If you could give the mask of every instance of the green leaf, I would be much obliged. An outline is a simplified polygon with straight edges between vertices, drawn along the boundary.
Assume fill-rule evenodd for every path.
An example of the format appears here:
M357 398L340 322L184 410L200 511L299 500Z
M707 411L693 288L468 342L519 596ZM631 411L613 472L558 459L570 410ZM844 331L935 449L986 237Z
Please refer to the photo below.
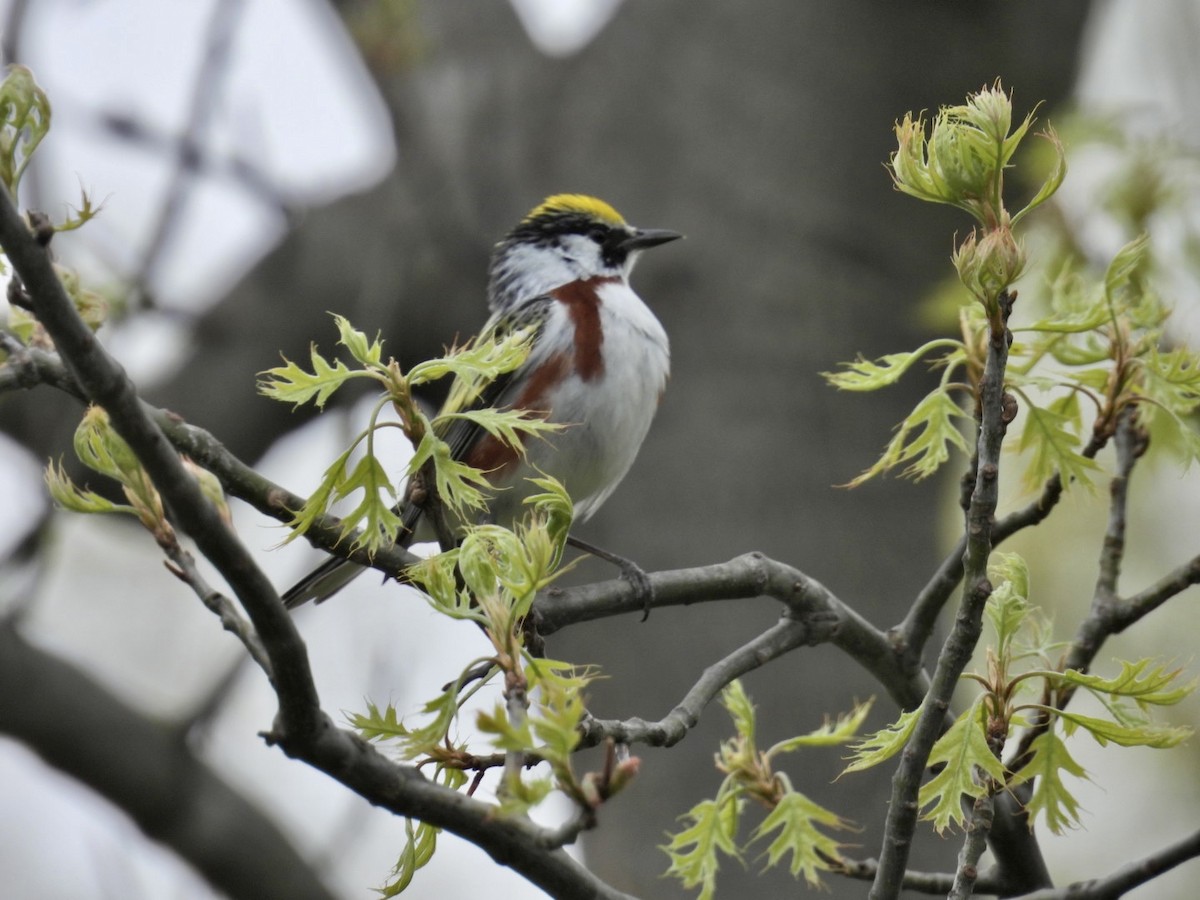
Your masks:
M436 848L436 840L440 829L433 826L410 819L405 819L406 842L399 859L393 868L394 879L377 892L385 898L398 896L410 885L417 870L429 862Z
M1119 294L1132 283L1135 278L1144 270L1149 258L1149 233L1143 233L1120 249L1109 264L1104 281L1105 293L1110 303L1115 306L1119 305Z
M1087 780L1087 773L1070 755L1064 742L1051 730L1038 735L1030 746L1032 757L1010 783L1009 787L1015 787L1025 782L1036 779L1034 791L1026 806L1031 823L1039 814L1052 833L1059 834L1079 826L1079 808L1076 800L1062 781L1062 772Z
M435 610L454 619L474 621L482 624L486 622L486 618L469 591L459 587L456 575L459 552L457 548L422 559L407 568L406 573L413 583L421 588L424 596Z
M492 744L498 751L524 753L534 750L536 746L529 719L525 718L518 724L513 724L503 701L496 701L491 710L480 710L476 716L476 727L483 733L489 735Z
M354 544L372 551L394 544L403 522L394 509L395 490L377 457L369 454L362 457L348 476L337 484L334 490L334 500L341 500L356 491L363 491L363 496L358 505L343 517L341 537L346 537L361 525L363 531ZM390 501L384 499L384 495L391 497Z
M0 181L11 196L16 198L20 180L36 149L49 130L51 121L51 109L47 96L37 84L30 69L22 65L12 65L0 85Z
M791 855L789 869L794 878L802 873L810 887L817 887L823 884L819 873L833 869L830 861L839 859L841 846L839 841L822 831L821 827L843 830L849 828L849 823L831 811L821 806L802 794L792 791L786 794L752 834L751 841L766 839L773 832L777 832L767 850L767 868L773 867L786 856Z
M873 699L861 704L856 704L851 712L839 715L833 722L827 718L821 727L807 734L798 736L775 744L765 753L768 760L779 753L793 752L803 746L832 746L844 744L856 736L858 731L873 705Z
M750 700L740 680L735 678L720 694L720 701L732 718L737 735L753 742L756 728L756 714L754 705Z
M266 376L258 382L259 392L264 396L298 406L312 400L318 408L322 408L329 397L349 379L371 374L361 371L352 371L338 359L331 363L321 356L314 343L309 351L313 372L307 372L294 362L284 359L286 365L266 370L259 375Z
M348 715L348 720L364 739L376 741L397 741L402 759L410 760L425 755L442 746L459 709L458 693L465 675L461 677L445 691L424 705L421 714L432 717L426 724L418 728L410 728L400 720L394 707L390 704L382 711L368 700L368 711L366 715L354 713Z
M989 568L989 575L996 586L986 602L985 613L992 628L997 636L996 651L999 656L1005 656L1030 613L1031 608L1028 602L1029 580L1028 568L1022 557L1015 553L996 553L991 561Z
M73 482L60 461L56 464L52 463L45 470L44 479L52 500L63 509L85 514L106 513L115 513L137 515L137 511L132 506L113 503L97 493L81 488Z
M986 779L979 778L979 770L996 783L1003 783L1005 775L1004 767L988 746L980 704L978 702L957 718L948 731L935 743L928 760L929 767L943 765L942 770L920 788L917 801L922 810L922 818L933 821L935 830L942 834L951 824L961 825L965 818L961 797L979 798L989 793L991 788Z
M370 741L394 739L406 737L411 733L401 722L394 706L389 703L383 711L368 700L368 714L350 713L347 718L352 727L358 731L360 736Z
M1153 346L1143 358L1145 376L1143 390L1146 396L1163 409L1177 416L1186 416L1194 412L1200 404L1200 355L1187 348L1180 348L1163 353Z
M1047 407L1040 407L1030 403L1026 405L1026 419L1017 446L1019 452L1031 454L1024 475L1024 481L1029 488L1036 488L1058 473L1065 487L1075 482L1090 488L1093 484L1091 474L1099 469L1097 463L1079 452L1081 441L1079 436L1078 401L1073 392L1055 400Z
M494 437L511 447L515 448L523 454L523 443L525 438L531 436L539 436L560 431L567 426L557 423L547 422L538 414L525 410L484 408L460 412L453 412L437 416L433 421L433 428L442 434L449 420L460 419L469 421L485 430Z
M569 766L571 756L582 738L579 726L586 712L583 699L583 691L591 675L577 676L575 667L567 663L545 660L530 660L530 670L537 672L536 680L530 682L540 689L534 695L535 702L530 711L530 721L534 737L540 742L537 752L554 766Z
M1048 127L1040 136L1051 143L1055 156L1055 164L1053 169L1047 177L1032 200L1011 218L1014 227L1024 216L1044 203L1054 195L1064 180L1067 172L1066 154L1060 139L1052 128ZM1031 122L1028 118L1025 124L1026 129Z
M735 841L742 803L735 794L726 794L724 798L702 801L679 819L689 823L683 830L670 836L670 843L659 848L669 856L671 863L665 875L678 879L685 888L702 887L696 900L711 900L715 892L720 853L740 861L740 854Z
M962 350L962 342L946 339L939 339L927 343L914 351L888 354L875 361L869 361L861 357L851 363L842 363L847 371L822 373L823 377L837 389L852 391L872 391L895 383L908 369L931 351L942 348Z
M453 411L466 408L477 396L480 389L500 375L514 370L524 362L528 355L537 329L531 327L514 330L497 340L496 335L489 335L475 343L452 351L441 357L431 359L413 366L408 375L410 383L417 385L452 375L460 378L453 388L445 409Z
M873 767L895 755L904 747L916 726L921 707L910 711L903 712L895 723L868 736L852 746L851 761L839 776Z
M342 316L334 314L335 323L339 333L339 342L349 350L354 359L365 366L381 366L383 343L377 334L375 341L369 341L364 333L354 329L348 319Z
M905 463L910 463L903 474L918 481L933 474L949 457L948 445L953 445L965 453L969 452L967 442L955 424L955 419L971 420L971 416L964 412L943 387L939 387L922 399L900 426L897 433L876 463L850 482L848 486L855 487L876 476Z
M456 517L466 520L471 518L471 513L486 509L487 499L491 494L492 486L481 470L454 459L448 444L430 431L425 433L408 464L408 473L410 477L429 459L433 460L436 489L441 500Z
M1109 742L1124 746L1144 746L1163 749L1176 746L1191 736L1192 730L1188 727L1159 725L1144 720L1137 724L1121 724L1108 720L1060 710L1056 714L1063 721L1069 735L1079 728L1084 728L1103 747Z
M1197 688L1197 680L1174 688L1182 669L1168 670L1151 659L1145 658L1136 662L1120 661L1121 673L1108 679L1074 670L1066 670L1061 677L1067 683L1094 692L1133 699L1143 710L1147 705L1163 706L1174 705L1190 695Z
M353 446L345 451L327 468L317 489L309 496L300 510L296 511L288 525L291 530L283 542L285 544L306 533L319 517L327 513L333 500L334 493L342 482L345 466L354 448Z
M525 479L532 485L542 490L525 498L524 503L533 508L536 519L541 521L544 533L553 546L553 552L547 568L551 572L559 566L574 516L574 504L561 483L552 477L543 476Z

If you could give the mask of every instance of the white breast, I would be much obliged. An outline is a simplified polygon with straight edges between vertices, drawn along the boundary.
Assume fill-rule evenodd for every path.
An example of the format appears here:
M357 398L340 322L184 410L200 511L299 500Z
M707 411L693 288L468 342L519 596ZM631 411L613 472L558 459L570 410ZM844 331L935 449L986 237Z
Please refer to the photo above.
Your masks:
M669 347L666 333L654 315L625 282L601 284L599 291L601 307L603 374L586 381L574 373L548 397L552 421L565 424L563 431L544 440L534 439L527 444L527 460L514 475L521 479L540 470L562 481L575 503L576 521L584 521L594 513L627 473L648 431L669 373ZM530 492L516 480L493 504L493 512L499 512L497 505L510 507ZM570 334L571 329L565 309L552 309L551 333Z

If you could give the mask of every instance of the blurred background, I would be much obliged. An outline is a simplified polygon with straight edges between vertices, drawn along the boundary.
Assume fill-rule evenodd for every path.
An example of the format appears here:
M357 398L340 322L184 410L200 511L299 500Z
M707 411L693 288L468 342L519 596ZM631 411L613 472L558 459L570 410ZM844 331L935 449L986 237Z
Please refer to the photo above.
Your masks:
M343 314L409 365L481 325L490 246L544 195L565 191L603 196L635 224L678 229L689 239L642 261L633 280L672 336L673 374L658 417L632 473L580 536L657 569L704 565L754 549L798 566L882 628L898 620L943 554L956 523L953 474L934 486L886 480L849 493L837 488L870 464L924 387L919 376L879 396L837 396L817 375L844 360L912 347L932 333L920 303L948 274L953 235L966 221L895 193L883 165L894 143L890 125L908 110L934 110L1002 77L1021 115L1041 100L1040 120L1121 114L1128 136L1079 153L1058 211L1084 251L1102 259L1129 238L1129 223L1102 208L1103 184L1129 160L1128 145L1166 147L1186 161L1200 138L1199 5L1194 0L936 3L634 0L308 0L37 0L0 2L3 58L30 66L54 105L55 124L23 186L22 204L61 217L83 188L105 205L102 216L53 245L114 307L102 337L152 401L213 432L236 454L302 495L359 426L353 399L315 420L255 394L255 373L336 339L328 311ZM263 808L339 896L356 897L384 882L403 842L403 824L261 743L274 706L260 674L241 667L239 647L160 565L152 540L128 524L51 514L42 492L39 467L68 451L81 408L70 398L45 388L0 397L1 600L21 617L21 634L151 717L188 724L189 741L233 786ZM212 889L110 805L42 762L19 740L0 737L0 877L13 897L205 898ZM365 698L412 712L479 651L473 628L439 622L411 592L365 578L330 604L301 613L325 710L362 710ZM550 638L549 655L603 668L590 702L596 716L662 718L709 665L770 625L780 610L762 598L595 623ZM1099 787L1080 786L1090 837L1045 844L1057 882L1104 873L1175 838L1200 801L1194 745L1149 763L1132 752L1081 757ZM602 810L601 826L576 848L606 881L642 898L688 896L663 878L665 830L720 782L711 757L729 722L716 708L673 750L634 749L644 762L636 785ZM764 743L809 730L880 688L830 647L801 650L745 679L760 708ZM1079 569L1034 570L1069 633L1090 596L1103 521L1086 498L1071 503L1061 526L1025 549L1079 558ZM1193 482L1146 483L1144 510L1169 530L1135 536L1128 583L1135 587L1196 553ZM798 788L864 826L855 855L876 855L891 769L830 785L842 763L832 751L791 772ZM411 897L532 897L540 894L469 845L449 837L409 891ZM250 511L234 509L238 531L282 590L320 558ZM1197 316L1186 201L1151 224L1177 253L1182 324ZM804 890L756 861L723 870L719 896L763 898ZM1190 659L1195 642L1180 600L1140 634L1149 652ZM924 840L912 859L916 869L952 870L958 838ZM1190 897L1189 880L1162 880L1131 897ZM1172 172L1185 198L1196 176L1189 161ZM832 881L832 897L863 897L865 885ZM613 573L589 560L572 577L595 581ZM1156 809L1136 830L1116 809ZM881 701L870 724L880 727L896 713ZM64 724L64 742L93 740ZM41 690L18 679L0 690Z

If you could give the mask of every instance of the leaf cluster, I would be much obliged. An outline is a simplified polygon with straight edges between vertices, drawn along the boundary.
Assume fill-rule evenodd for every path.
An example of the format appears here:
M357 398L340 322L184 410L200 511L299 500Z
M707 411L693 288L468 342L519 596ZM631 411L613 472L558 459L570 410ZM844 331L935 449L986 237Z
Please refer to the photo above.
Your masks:
M177 541L175 532L166 515L161 497L130 447L112 427L107 413L100 406L89 406L74 434L73 447L77 458L91 470L118 482L128 503L114 503L99 493L79 486L68 476L62 462L52 463L44 471L44 479L52 499L61 508L85 514L121 514L134 516L162 547L174 546ZM214 475L185 457L185 466L198 481L202 490L228 523L230 518L223 490Z
M756 735L756 710L739 681L733 681L723 692L720 700L733 719L736 734L721 745L716 756L716 766L725 776L714 798L703 800L679 818L686 824L662 848L671 861L666 874L679 880L687 888L700 887L700 900L713 898L722 856L741 862L751 846L764 843L767 869L790 857L789 868L794 878L803 875L810 887L822 884L821 873L836 870L842 845L828 832L851 828L850 823L796 790L786 774L776 769L777 758L802 748L840 745L852 740L870 710L871 702L856 705L852 711L807 734L782 741L765 750L758 750ZM749 800L757 801L768 813L742 845L737 836Z
M519 451L525 438L553 431L557 427L524 410L468 408L488 383L520 366L528 355L532 334L528 329L486 336L477 343L449 350L444 356L417 364L405 373L394 359L384 360L383 342L355 329L346 318L334 315L340 345L348 352L353 364L325 357L312 345L309 369L285 358L284 365L262 372L259 391L267 397L296 405L311 402L321 408L338 389L357 378L374 382L382 391L370 413L368 423L325 471L318 486L292 520L287 542L302 535L337 502L356 496L357 503L342 517L341 539L351 538L351 547L373 551L396 542L403 524L397 512L397 492L376 449L376 437L382 428L399 427L415 449L402 476L409 478L424 470L432 475L427 486L456 520L467 521L486 507L490 488L485 472L455 459L445 435L455 421L468 421ZM413 388L450 375L456 379L450 402L438 415L428 415L413 396ZM398 421L383 420L382 413L389 407L397 413Z
M997 586L987 603L986 616L993 635L984 670L965 673L963 677L979 686L980 692L935 744L928 763L938 772L921 787L918 799L924 819L931 821L937 831L964 824L963 796L978 798L1033 781L1034 789L1027 804L1031 825L1038 817L1055 834L1079 825L1079 806L1064 776L1087 777L1068 750L1066 740L1081 730L1102 745L1174 747L1190 735L1190 729L1159 724L1152 719L1153 708L1177 704L1194 690L1197 682L1179 684L1180 672L1151 660L1119 661L1120 673L1109 678L1054 666L1049 657L1056 647L1049 639L1049 627L1028 599L1030 573L1017 554L997 554L990 573ZM891 758L906 745L920 711L904 712L898 721L856 743L846 773L869 768ZM1090 716L1065 709L1067 700L1079 689L1096 698L1106 715ZM1006 748L1021 747L1024 737L1031 737L1026 753L1005 755Z

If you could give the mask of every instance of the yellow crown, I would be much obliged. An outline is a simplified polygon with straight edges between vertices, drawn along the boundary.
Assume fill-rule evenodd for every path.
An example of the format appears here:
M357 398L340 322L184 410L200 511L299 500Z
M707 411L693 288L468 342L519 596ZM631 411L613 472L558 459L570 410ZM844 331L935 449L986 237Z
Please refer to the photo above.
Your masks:
M546 215L561 214L584 214L604 221L612 225L625 226L625 220L611 205L597 198L580 194L558 194L547 198L524 218L524 222L529 222Z

